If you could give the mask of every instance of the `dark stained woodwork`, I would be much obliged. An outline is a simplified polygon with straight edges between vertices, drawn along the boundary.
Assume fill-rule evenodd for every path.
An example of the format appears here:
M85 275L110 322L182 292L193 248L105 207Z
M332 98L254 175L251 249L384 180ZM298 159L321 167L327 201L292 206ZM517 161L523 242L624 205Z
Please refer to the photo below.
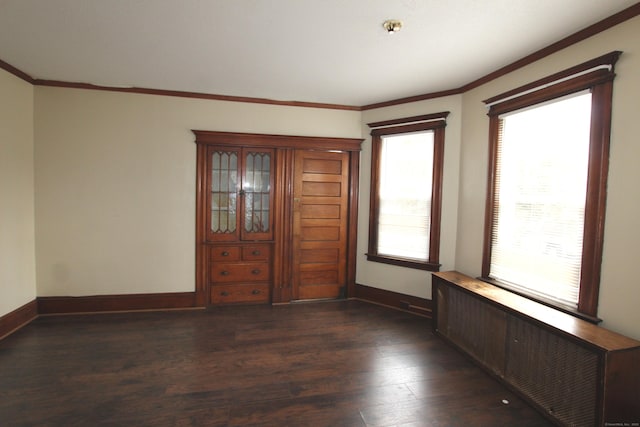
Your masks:
M637 3L621 11L594 24L568 36L548 46L494 71L480 78L470 82L458 88L408 97L362 106L360 110L367 110L431 99L460 94L467 92L533 63L552 54L560 51L570 46L580 42L635 17L640 14L640 3Z
M98 85L87 83L67 82L54 80L38 79L33 79L27 80L27 74L15 69L26 77L12 71L12 73L37 86L61 87L68 88L118 92L165 96L235 102L302 107L340 110L355 111L359 111L361 107L340 104L320 103L297 101L285 101L263 98L236 96L171 90L135 87L117 87ZM4 68L1 63L0 68ZM14 68L9 65L5 63L9 67Z
M177 309L185 309L199 306L196 293L192 292L176 293L138 294L108 295L73 297L37 297L38 314L42 315L51 314L86 313L121 311L152 310Z
M294 299L338 298L345 293L347 282L347 250L349 199L349 154L345 152L332 152L296 150L293 198L293 259L292 290Z
M275 152L273 148L225 145L226 139L220 144L206 145L205 178L199 178L204 184L205 191L198 200L198 212L204 200L206 220L199 224L203 229L197 229L197 244L209 250L208 265L205 278L209 291L208 303L213 304L270 303L272 252L271 244L274 234L274 188ZM217 206L215 223L212 218L213 206ZM213 203L214 193L220 204ZM212 160L217 157L217 163ZM251 223L246 223L248 217Z
M292 289L291 285L292 269L292 261L291 257L293 236L292 232L293 214L292 185L294 172L293 168L295 151L286 149L276 151L275 194L281 195L280 202L275 204L274 213L277 223L274 233L273 285L272 294L272 303L287 303L292 300Z
M207 245L210 253L209 270L207 274L210 286L210 303L215 304L260 303L270 303L271 275L272 263L271 246L265 243L257 244L252 242L233 245Z
M211 165L213 155L223 154L228 156L233 155L237 160L237 169L232 171L218 171L218 173L226 174L224 178L229 182L227 191L218 188L218 193L226 195L230 192L236 195L235 206L237 211L233 225L233 229L226 232L215 231L209 210L207 213L206 220L207 242L268 241L273 239L274 218L273 220L274 199L273 195L274 179L273 173L274 167L274 150L265 148L218 146L212 145L207 148L206 188L211 188L214 180L220 180L219 176L214 177ZM269 175L269 185L270 193L269 202L265 209L269 212L268 223L264 224L260 223L259 230L247 230L245 226L245 219L250 209L249 191L245 191L243 186L251 183L251 177L249 173L249 167L246 163L249 156L263 156L269 159L267 171L272 171ZM212 191L206 191L206 206L212 206ZM260 193L256 193L256 199L260 200ZM236 185L232 187L230 183L235 181Z
M287 303L293 300L345 297L355 285L358 185L360 139L311 137L219 132L194 130L198 147L198 162L196 186L197 213L196 222L196 289L203 290L205 304L234 303L233 296L240 298L243 303L270 302L274 304ZM239 232L215 233L210 231L210 189L212 185L211 166L212 152L238 152L241 160L246 152L269 152L272 160L271 179L272 222L268 233L243 234ZM253 248L263 244L270 257L248 258ZM255 284L261 291L247 299L247 289ZM242 161L239 161L240 175L244 176ZM302 170L296 160L303 157ZM295 228L296 218L304 226ZM298 283L307 288L301 294ZM263 292L264 284L268 285L269 292ZM238 288L229 288L235 282ZM243 225L240 219L238 229ZM295 202L304 199L304 203Z
M439 271L440 228L442 197L442 183L443 179L445 135L446 119L451 112L446 111L431 114L377 122L367 124L371 128L372 142L371 177L369 216L369 228L367 260L393 265L430 271ZM429 249L428 260L422 261L389 255L382 255L378 253L378 228L380 204L380 170L382 158L382 137L386 135L393 135L420 131L433 131L434 137L433 163L431 197Z
M550 45L493 72L481 78L467 84L460 89L464 92L471 90L488 82L496 79L537 61L543 58L589 38L601 32L605 31L634 17L640 14L640 3L637 3L621 11L594 24L568 36Z
M429 319L359 301L334 301L308 304L215 307L205 310L41 317L0 342L0 424L10 426L249 426L446 426L548 426L552 425L514 394L431 333Z
M34 300L0 317L0 339L8 335L34 320L38 316L37 305L37 301Z
M484 101L489 107L489 157L483 250L482 278L491 282L490 273L492 228L494 223L495 207L499 202L496 198L497 153L500 140L502 122L500 118L501 114L532 106L573 93L589 89L592 95L592 105L588 172L584 218L584 228L579 297L576 314L597 321L597 313L601 265L604 241L604 234L612 106L613 82L615 75L615 65L622 52L614 51L578 65L493 97ZM559 306L556 303L538 299L541 303ZM610 69L589 70L600 66L610 66ZM571 310L557 307L567 312Z
M503 289L454 271L433 273L434 332L472 357L475 361L533 404L542 414L559 423L581 425L589 420L587 425L622 425L640 422L640 341L629 338Z
M196 169L196 224L195 265L196 270L195 275L195 284L196 302L198 306L205 306L210 302L209 291L209 287L207 282L208 254L208 250L206 246L200 243L206 239L207 219L210 214L209 206L206 202L208 195L209 172L207 166L207 146L202 144L197 144Z
M35 84L35 80L31 76L8 63L0 59L0 68L31 84Z
M348 220L349 224L347 242L347 272L346 270L347 281L346 296L350 296L355 294L356 278L357 242L357 228L358 218L359 196L360 160L360 153L350 153L349 198L348 207L349 205Z
M212 304L265 303L263 302L269 301L269 290L270 288L268 283L235 283L233 284L219 284L211 287L211 300Z
M316 108L356 111L363 111L397 105L461 94L503 76L586 39L635 17L640 14L640 2L629 7L550 45L469 83L457 88L417 95L360 106L351 106L336 104L273 100L269 99L178 91L144 88L124 88L104 86L83 83L41 79L35 79L26 73L0 59L0 68L34 85L45 86L144 94L237 102Z
M587 183L587 196L584 222L586 231L583 240L582 270L578 306L578 311L596 317L598 307L600 278L604 241L604 234L609 163L613 86L613 82L610 80L594 87L592 93L592 108L591 139L589 151L589 159Z
M388 307L405 311L429 318L432 316L432 302L431 300L410 295L403 294L387 290L356 284L354 293L350 294L356 299L373 303Z
M270 275L270 264L267 262L254 263L244 262L227 263L217 262L213 262L210 267L210 274L214 283L226 282L249 281L265 281L269 279Z
M441 120L446 119L451 112L439 112L423 115L413 116L404 118L387 120L378 122L372 122L367 124L368 127L372 129L384 127L391 127L393 130L392 126L401 125L406 126L407 124L414 123L429 121L437 121ZM394 130L389 133L394 133L398 130ZM417 130L422 130L421 128Z
M484 229L483 244L483 252L481 276L488 279L490 272L490 267L492 252L492 241L490 231L494 221L494 204L488 201L494 201L496 196L496 180L497 172L498 150L497 138L502 132L502 122L497 117L489 120L489 134L490 142L488 145L489 156L488 154L487 177L487 192L485 202Z
M263 134L226 132L193 130L198 144L212 144L222 146L249 146L259 148L299 149L338 150L343 151L360 151L360 145L363 139L347 138L317 137Z
M622 52L617 50L535 81L482 101L490 107L489 115L493 116L512 111L535 104L594 87L605 82L613 80L615 76L615 65ZM603 69L594 70L585 75L581 75L566 81L560 82L560 80L602 65L611 65L611 70Z

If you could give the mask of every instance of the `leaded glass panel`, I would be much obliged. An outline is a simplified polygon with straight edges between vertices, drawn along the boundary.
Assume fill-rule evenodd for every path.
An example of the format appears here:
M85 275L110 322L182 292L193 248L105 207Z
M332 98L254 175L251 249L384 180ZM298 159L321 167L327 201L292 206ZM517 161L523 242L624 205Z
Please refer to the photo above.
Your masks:
M214 233L232 233L236 231L237 217L237 197L238 175L238 157L236 152L227 152L217 151L212 153L211 204L211 231Z

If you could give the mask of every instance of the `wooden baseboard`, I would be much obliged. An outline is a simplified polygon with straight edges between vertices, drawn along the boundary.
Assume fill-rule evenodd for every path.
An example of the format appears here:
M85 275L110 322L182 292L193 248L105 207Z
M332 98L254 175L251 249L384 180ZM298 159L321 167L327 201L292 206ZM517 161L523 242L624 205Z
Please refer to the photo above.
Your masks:
M6 336L35 319L40 315L134 311L203 308L198 305L195 292L177 293L107 295L74 297L38 297L34 300L0 318L0 339ZM356 284L354 298L405 311L431 318L431 300L362 285Z
M177 293L137 294L113 295L85 296L81 297L37 297L37 310L40 315L107 312L127 311L199 308L196 302L196 292L191 292Z
M432 301L428 299L412 296L377 288L356 284L355 289L355 299L366 301L393 308L399 309L430 318L432 318Z
M38 308L36 299L26 304L7 314L0 317L0 339L1 339L8 335L37 318L38 314Z

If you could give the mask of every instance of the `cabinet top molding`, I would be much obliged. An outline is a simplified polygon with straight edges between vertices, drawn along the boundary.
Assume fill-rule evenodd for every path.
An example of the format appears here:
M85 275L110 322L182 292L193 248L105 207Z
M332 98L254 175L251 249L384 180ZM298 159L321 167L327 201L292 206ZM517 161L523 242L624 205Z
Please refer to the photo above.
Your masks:
M192 130L196 137L195 142L199 144L228 145L250 145L256 147L307 149L349 151L360 151L363 139L351 138L320 137L247 133L240 133L197 130Z

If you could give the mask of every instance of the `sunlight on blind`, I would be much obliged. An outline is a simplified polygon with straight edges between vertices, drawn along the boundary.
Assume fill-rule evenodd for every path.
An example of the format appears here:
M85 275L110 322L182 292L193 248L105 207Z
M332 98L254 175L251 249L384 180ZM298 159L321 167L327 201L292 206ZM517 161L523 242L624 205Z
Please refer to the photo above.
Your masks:
M505 282L516 289L554 300L562 304L577 307L580 281L590 132L591 106L591 93L581 94L507 114L501 117L500 123L496 178L496 198L492 239L490 277Z
M423 132L383 137L380 170L378 242L378 253L426 261L429 254L429 246L434 142L434 131Z

